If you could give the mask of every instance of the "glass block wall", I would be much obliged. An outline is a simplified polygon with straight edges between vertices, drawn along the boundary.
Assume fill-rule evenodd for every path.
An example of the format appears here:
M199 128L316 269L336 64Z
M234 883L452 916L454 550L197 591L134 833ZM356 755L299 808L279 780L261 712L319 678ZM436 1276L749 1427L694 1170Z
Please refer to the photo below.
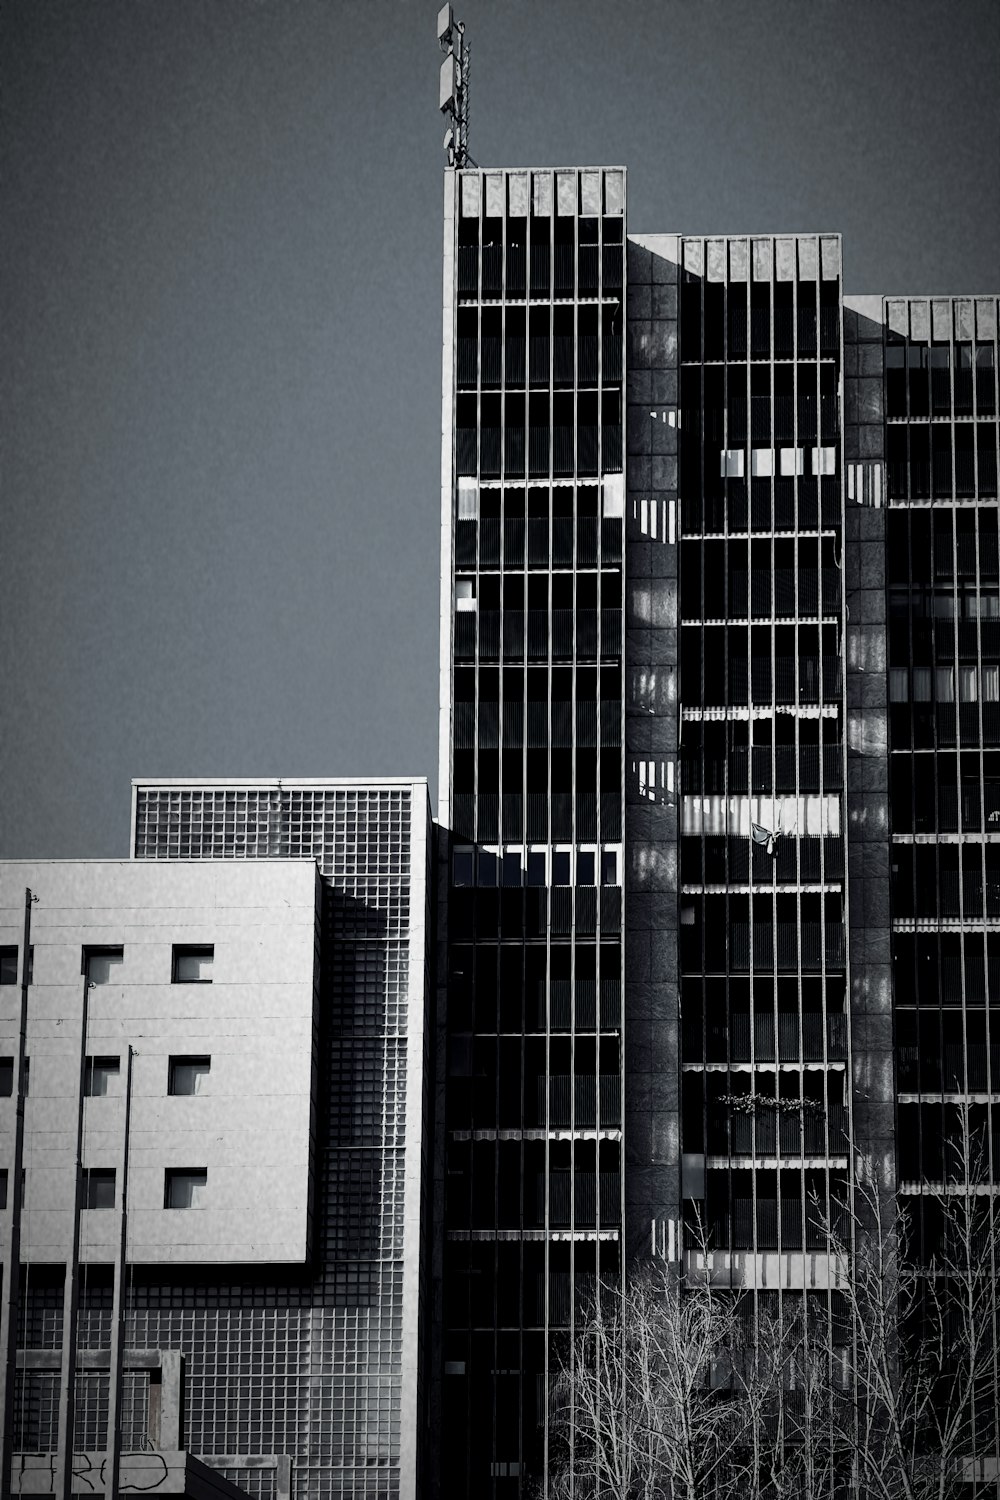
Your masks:
M441 893L445 902L444 1136L439 1162L445 1233L440 1251L442 1469L435 1492L455 1496L519 1496L545 1466L548 1376L581 1294L619 1268L622 1220L623 456L624 172L575 170L450 173L446 181L444 379L441 819L448 833Z
M422 1170L407 1155L427 1150L421 1127L423 1062L428 813L426 783L284 783L139 784L134 791L134 857L141 859L240 859L300 857L317 861L324 879L318 1086L317 1195L313 1265L305 1271L165 1277L134 1270L128 1286L129 1342L139 1348L181 1349L185 1356L184 1442L195 1455L290 1454L296 1500L391 1500L416 1493L417 1463L414 1449L423 1421L420 1243ZM270 1495L274 1472L260 1470L253 1481Z

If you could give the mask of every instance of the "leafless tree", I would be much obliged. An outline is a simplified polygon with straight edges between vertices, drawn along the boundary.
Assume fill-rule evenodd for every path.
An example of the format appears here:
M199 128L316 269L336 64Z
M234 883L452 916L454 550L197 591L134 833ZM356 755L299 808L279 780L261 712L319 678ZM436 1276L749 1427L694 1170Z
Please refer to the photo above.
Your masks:
M684 1282L675 1268L656 1262L635 1273L623 1286L605 1285L583 1319L554 1385L552 1409L549 1496L593 1496L605 1500L688 1500L746 1494L746 1479L762 1458L756 1436L781 1364L780 1340L775 1337L750 1343L743 1338L744 1323L735 1298L714 1293L706 1280Z
M977 1478L976 1458L997 1456L996 1372L997 1270L1000 1259L1000 1217L969 1126L968 1107L956 1107L959 1128L953 1140L947 1182L925 1185L917 1201L932 1208L938 1231L935 1248L921 1247L910 1216L867 1160L856 1162L854 1198L847 1212L847 1232L825 1224L832 1252L847 1269L841 1281L854 1349L849 1382L854 1401L837 1400L831 1387L827 1403L829 1447L854 1451L853 1489L873 1500L942 1500L955 1494L997 1494L996 1477L984 1485ZM818 1372L832 1368L826 1349L813 1351Z
M996 1470L976 1465L998 1455L996 1394L997 1271L1000 1264L1000 1211L984 1174L967 1110L957 1106L957 1129L946 1182L923 1185L918 1201L932 1207L938 1235L933 1246L915 1235L909 1210L867 1159L856 1160L852 1201L830 1216L815 1201L810 1210L824 1232L828 1266L840 1293L838 1321L760 1317L745 1320L737 1296L660 1262L638 1269L621 1285L606 1285L578 1322L552 1391L548 1493L555 1500L572 1495L581 1500L847 1500L949 1500L953 1496L998 1496Z

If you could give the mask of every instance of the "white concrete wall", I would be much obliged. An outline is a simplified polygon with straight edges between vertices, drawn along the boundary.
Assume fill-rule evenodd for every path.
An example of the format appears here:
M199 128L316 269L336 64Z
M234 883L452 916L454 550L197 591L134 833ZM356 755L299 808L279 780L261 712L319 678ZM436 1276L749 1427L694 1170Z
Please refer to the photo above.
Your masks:
M83 1166L117 1168L116 1197L119 1207L127 1048L134 1047L128 1186L128 1257L137 1264L303 1262L308 1255L314 1011L317 1003L318 875L313 863L289 860L248 863L6 862L0 865L0 944L20 943L25 885L39 897L32 909L33 981L29 991L27 1053L31 1060L23 1152L27 1186L21 1238L23 1260L64 1262L71 1246L84 984L82 957L85 946L122 946L125 958L115 982L88 989L87 1055L122 1057L117 1094L85 1100ZM207 1168L205 1208L164 1210L164 1171L177 1167ZM81 1213L81 1259L94 1261L114 1259L118 1213L95 1210ZM186 1054L210 1054L212 1066L205 1091L194 1097L168 1097L168 1058ZM214 944L212 984L171 983L173 944ZM0 1055L16 1057L20 989L0 987ZM0 1166L11 1167L15 1098L0 1099ZM15 1194L9 1172L8 1207L0 1216L5 1243Z

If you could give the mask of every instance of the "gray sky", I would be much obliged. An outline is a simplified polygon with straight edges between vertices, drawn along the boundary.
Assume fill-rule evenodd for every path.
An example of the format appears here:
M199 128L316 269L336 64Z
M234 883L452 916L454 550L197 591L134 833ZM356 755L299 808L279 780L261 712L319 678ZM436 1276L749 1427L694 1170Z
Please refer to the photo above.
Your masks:
M436 774L442 140L433 3L387 0L6 0L0 15L2 110L2 446L0 450L0 854L6 857L125 856L131 775ZM633 231L842 230L847 291L996 292L1000 238L1000 7L992 0L660 0L462 0L473 51L471 154L482 164L624 163L628 168Z

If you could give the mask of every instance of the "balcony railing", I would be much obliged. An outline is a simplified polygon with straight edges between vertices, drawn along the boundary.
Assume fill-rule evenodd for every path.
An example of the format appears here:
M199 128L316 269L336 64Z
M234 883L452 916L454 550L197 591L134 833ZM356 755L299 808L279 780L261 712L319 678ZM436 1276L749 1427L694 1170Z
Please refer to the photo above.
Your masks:
M546 427L539 427L531 426L529 430L529 474L534 477L540 477L547 476L549 472L550 458L549 448L550 440L550 429Z
M708 1143L710 1152L725 1152L727 1148L726 1132L728 1127L728 1151L737 1156L811 1155L828 1156L843 1155L846 1150L848 1119L846 1107L835 1103L819 1114L807 1109L800 1114L769 1112L765 1103L752 1114L734 1111L708 1118Z
M496 516L488 516L481 519L479 540L480 552L480 568L498 568L500 564L500 549L501 527L500 518Z
M503 529L504 551L504 561L505 567L521 568L524 564L525 538L525 523L522 517L507 517L504 521Z
M622 337L613 335L603 338L602 357L602 377L604 384L620 383L622 376Z
M826 963L828 968L842 968L844 964L844 930L843 925L828 923L825 928L819 923L780 922L773 924L755 921L752 925L753 967L765 971L790 971L799 966L808 973L820 970L824 931L826 943ZM729 957L730 967L735 972L747 971L751 965L751 923L737 922L730 925Z
M597 295L599 286L599 247L595 245L581 245L578 254L578 264L579 296L584 297L592 297Z
M458 287L459 293L474 297L478 289L478 246L458 246Z
M603 249L603 285L605 294L611 291L621 288L623 284L623 251L621 245L605 245Z
M547 1079L543 1076L537 1079L537 1120L539 1125L545 1125L546 1083L549 1103L548 1123L551 1128L568 1128L575 1121L575 1128L595 1128L598 1123L598 1105L601 1128L618 1129L621 1123L621 1078L617 1073L594 1075L550 1075ZM566 994L564 1004L569 1002Z
M554 285L554 292L557 297L571 295L574 288L574 252L572 244L556 244L554 248L554 266L555 270Z
M501 245L485 245L482 249L482 294L484 299L489 298L495 299L500 297L502 288L503 252Z
M526 351L525 340L508 335L505 344L505 376L506 384L510 387L519 387L525 385L525 361Z
M621 1179L618 1173L551 1172L547 1178L539 1176L536 1182L536 1223L544 1223L547 1197L549 1224L554 1227L567 1227L574 1221L578 1227L617 1226L621 1222Z
M550 248L548 244L531 244L531 296L547 297L549 295L551 279Z

